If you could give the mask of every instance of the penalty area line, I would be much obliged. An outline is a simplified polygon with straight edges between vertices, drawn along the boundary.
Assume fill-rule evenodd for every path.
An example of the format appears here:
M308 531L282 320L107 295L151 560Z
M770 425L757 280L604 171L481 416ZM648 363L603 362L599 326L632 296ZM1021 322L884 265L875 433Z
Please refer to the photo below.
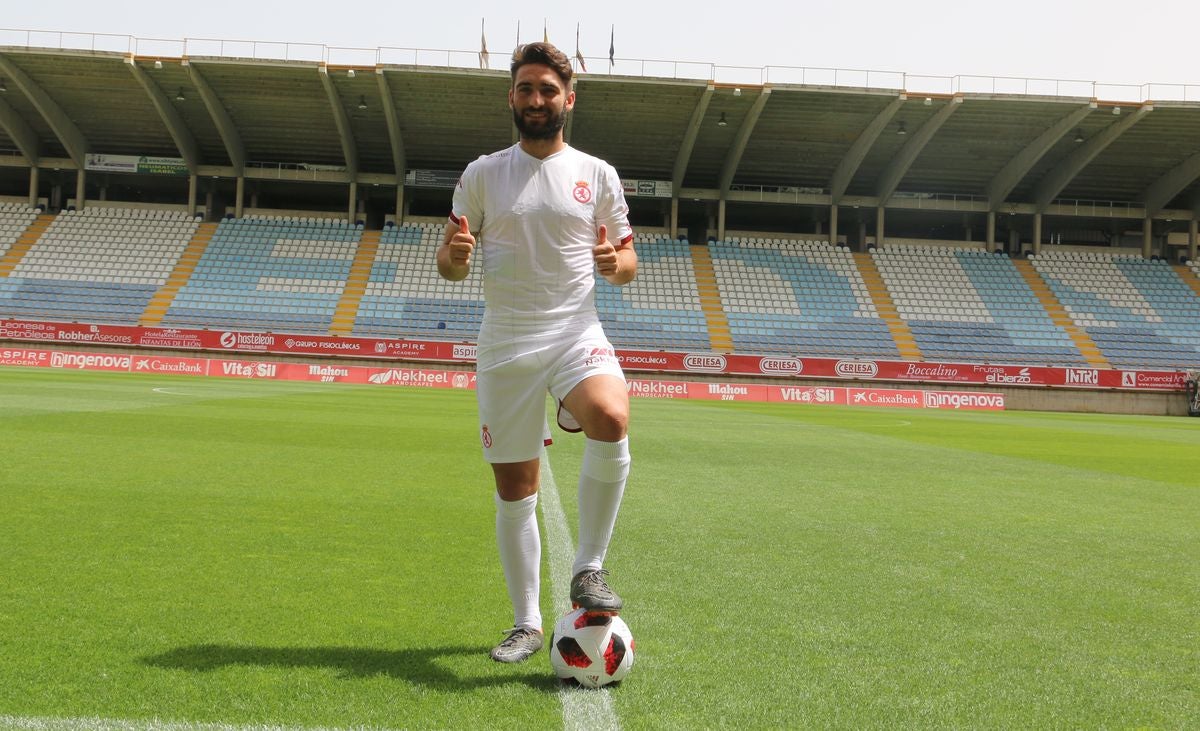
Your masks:
M555 615L552 621L570 609L569 588L575 551L547 453L543 448L540 463L540 503L545 526L552 585L552 596ZM592 689L564 686L558 691L563 710L563 727L565 731L619 730L620 726L608 688Z

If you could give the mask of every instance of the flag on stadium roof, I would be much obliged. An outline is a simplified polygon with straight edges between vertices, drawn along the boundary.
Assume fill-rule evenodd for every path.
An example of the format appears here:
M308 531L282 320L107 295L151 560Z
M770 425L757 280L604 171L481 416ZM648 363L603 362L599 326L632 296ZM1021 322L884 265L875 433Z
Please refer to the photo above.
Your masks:
M481 19L481 47L479 53L479 62L481 70L490 68L486 42L485 25L485 19Z
M610 46L609 50L610 72L615 62L615 47L614 43L615 37L615 25L610 28Z
M581 52L579 40L580 36L580 26L578 22L577 25L576 44L575 55L576 59L582 72L586 73L587 71L585 60Z

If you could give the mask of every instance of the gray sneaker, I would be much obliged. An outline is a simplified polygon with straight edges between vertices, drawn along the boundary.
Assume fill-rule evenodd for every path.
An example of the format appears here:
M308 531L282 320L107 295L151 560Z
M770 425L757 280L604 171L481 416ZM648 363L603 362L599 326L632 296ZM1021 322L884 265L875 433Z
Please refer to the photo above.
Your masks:
M490 654L493 659L499 662L510 663L521 663L543 647L543 633L539 630L529 627L517 627L506 631L507 636L502 642L491 650Z
M616 613L620 611L623 605L622 599L611 590L604 577L608 574L608 570L583 570L572 579L570 589L570 599L574 606L600 613Z

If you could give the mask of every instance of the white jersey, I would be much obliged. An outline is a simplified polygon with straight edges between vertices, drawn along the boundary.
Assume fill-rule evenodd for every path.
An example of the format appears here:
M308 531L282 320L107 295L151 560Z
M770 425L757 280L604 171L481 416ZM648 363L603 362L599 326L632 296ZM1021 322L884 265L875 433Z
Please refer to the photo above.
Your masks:
M540 160L516 145L469 163L456 188L450 220L457 225L463 215L477 233L476 263L482 261L486 302L481 341L568 328L597 320L594 299L595 279L593 253L600 224L607 226L607 238L619 248L629 244L633 237L621 181L611 164L569 147Z

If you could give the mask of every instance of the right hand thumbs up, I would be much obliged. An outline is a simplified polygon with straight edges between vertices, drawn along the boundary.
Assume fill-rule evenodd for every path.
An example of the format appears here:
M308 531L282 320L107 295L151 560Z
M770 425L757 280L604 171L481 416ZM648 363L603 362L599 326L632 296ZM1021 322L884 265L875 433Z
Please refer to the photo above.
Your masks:
M450 260L453 265L458 266L469 265L475 244L475 239L471 234L468 220L465 215L459 218L459 230L451 239L449 243L450 255Z

